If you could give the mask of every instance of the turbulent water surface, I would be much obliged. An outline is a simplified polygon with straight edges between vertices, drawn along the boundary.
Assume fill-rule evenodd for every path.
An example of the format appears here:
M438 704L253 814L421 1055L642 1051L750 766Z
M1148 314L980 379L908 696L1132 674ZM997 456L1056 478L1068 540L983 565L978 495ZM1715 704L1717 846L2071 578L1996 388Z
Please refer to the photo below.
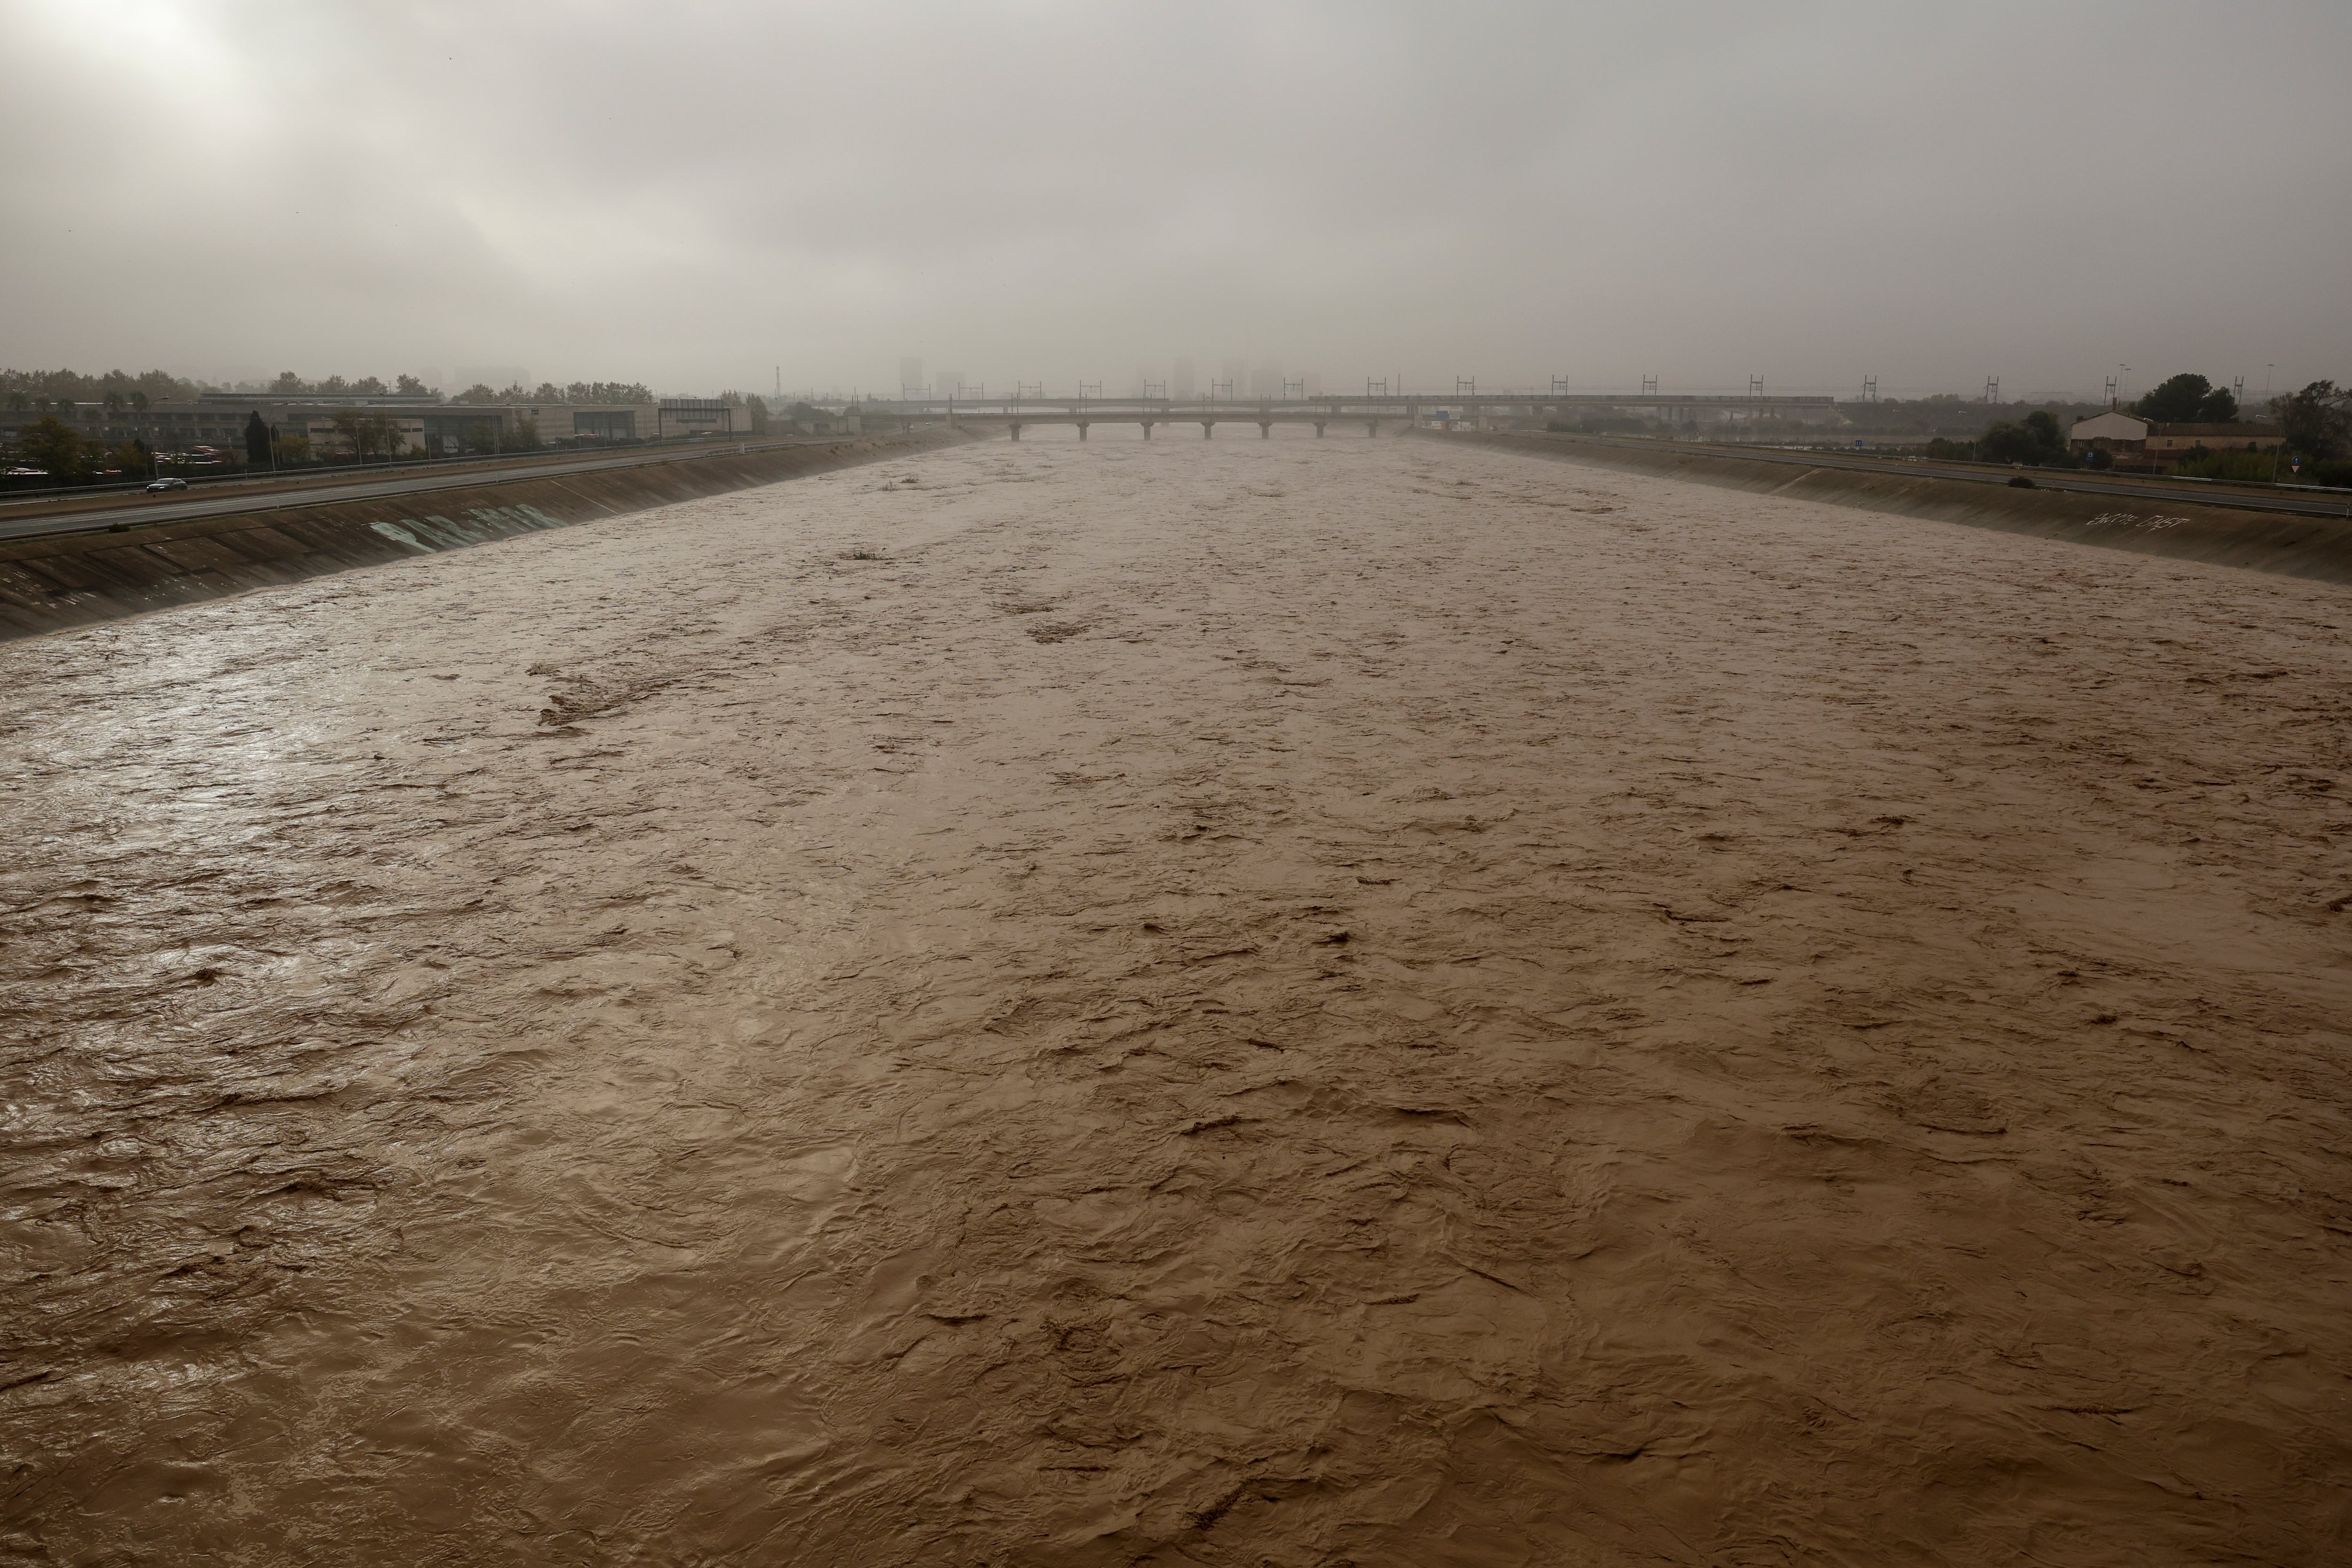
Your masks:
M2323 1563L2352 1554L2347 1045L2352 600L2344 590L1404 441L1356 438L979 445L0 648L7 857L0 879L6 1147L0 1563L278 1564Z

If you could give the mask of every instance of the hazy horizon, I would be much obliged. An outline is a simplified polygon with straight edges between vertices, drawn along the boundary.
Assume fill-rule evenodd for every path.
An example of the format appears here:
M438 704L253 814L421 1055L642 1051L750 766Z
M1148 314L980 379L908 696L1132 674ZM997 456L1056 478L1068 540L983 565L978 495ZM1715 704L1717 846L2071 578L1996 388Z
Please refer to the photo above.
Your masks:
M903 356L999 390L1017 382L1124 391L1191 359L1203 386L1232 363L1345 389L1375 375L1429 388L1635 384L1852 393L1871 374L1884 396L1978 391L1993 375L2009 401L2138 390L2176 370L2245 380L2250 399L2352 369L2352 303L2341 281L2352 224L2342 69L2352 58L2352 12L2315 5L1979 6L1929 18L1859 5L1446 8L1318 5L1132 12L1069 5L504 10L423 3L361 11L134 3L96 9L37 0L10 8L14 88L0 114L19 160L16 210L0 247L14 289L0 364L165 370L218 381L434 372L454 390L465 367L520 368L532 380L641 380L665 390L895 390Z

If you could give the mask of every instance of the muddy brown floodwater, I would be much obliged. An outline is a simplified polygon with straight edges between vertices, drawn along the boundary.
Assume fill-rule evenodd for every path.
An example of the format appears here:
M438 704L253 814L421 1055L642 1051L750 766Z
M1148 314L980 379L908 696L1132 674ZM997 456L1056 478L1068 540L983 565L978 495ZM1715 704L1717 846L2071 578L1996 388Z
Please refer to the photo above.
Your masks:
M69 1564L1736 1564L2343 1563L2352 1552L2352 1139L2347 1139L2352 597L2343 589L1420 443L1357 438L980 445L5 647L5 1286L0 1563Z

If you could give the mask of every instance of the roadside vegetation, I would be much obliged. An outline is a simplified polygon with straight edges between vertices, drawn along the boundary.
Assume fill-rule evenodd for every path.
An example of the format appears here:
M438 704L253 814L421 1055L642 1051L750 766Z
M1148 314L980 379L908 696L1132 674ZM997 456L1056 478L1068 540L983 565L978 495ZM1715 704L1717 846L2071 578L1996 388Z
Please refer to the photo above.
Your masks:
M1870 444L1878 453L2042 468L2103 468L2114 466L2108 454L2070 452L2066 432L2076 420L2106 411L2096 405L2049 405L2011 418L1990 419L1990 407L1948 395L1904 403L1842 405L1847 422L1830 438L1839 446L1857 436L1880 437ZM2167 471L2179 476L2233 482L2294 483L2352 488L2352 390L2325 379L2270 400L2266 420L2283 432L2279 447L2255 451L2190 447ZM2127 407L2129 412L2156 423L2228 425L2263 421L2263 416L2242 408L2232 391L2192 372L2169 376ZM1739 427L1742 439L1824 445L1822 427L1762 422ZM1650 421L1590 421L1549 428L1590 431L1633 426L1666 429ZM1917 445L1895 445L1883 438L1892 432L1939 427Z
M144 442L136 440L112 447L87 437L53 416L43 416L20 432L11 463L40 470L58 484L82 484L106 479L121 481L148 479L155 472L152 452Z
M1927 456L1964 458L1982 462L2042 467L2083 467L2083 460L2067 451L2064 429L2056 415L2047 410L2035 410L2018 421L1995 421L1974 442L1931 441ZM1950 449L1938 453L1938 447Z
M2107 453L2072 453L2066 437L2074 422L2109 411L2104 404L2053 403L2021 410L1948 394L1916 399L1840 404L1840 425L1772 418L1726 424L1682 425L1630 413L1600 409L1545 424L1552 433L1676 436L1818 447L1848 447L1859 438L1875 454L2046 468L2103 468L2114 466ZM2228 425L2266 420L2284 430L2280 447L2258 451L2190 447L2168 470L2178 476L2238 482L2277 482L2352 487L2352 391L2326 379L2270 400L2266 412L2246 410L2231 389L2193 372L2167 378L2126 407L2129 412L2157 423Z
M2352 486L2352 389L2339 388L2332 379L2313 382L2291 395L2273 400L2273 416L2283 427L2285 452L2306 459L2301 481L2337 486Z

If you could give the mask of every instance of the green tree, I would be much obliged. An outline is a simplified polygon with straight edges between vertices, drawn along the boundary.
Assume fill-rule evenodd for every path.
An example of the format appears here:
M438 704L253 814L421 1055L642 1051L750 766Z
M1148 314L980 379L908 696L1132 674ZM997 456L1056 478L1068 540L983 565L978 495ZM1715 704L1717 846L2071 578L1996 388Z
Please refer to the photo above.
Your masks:
M270 460L270 430L258 411L250 412L244 432L244 441L249 464L257 468L267 466Z
M2234 394L2227 387L2213 385L2204 377L2191 373L2172 376L2141 398L2134 408L2143 417L2164 423L2231 423L2239 417L2240 410Z
M656 401L651 391L643 384L600 382L574 382L566 387L566 401L575 404L645 404Z
M182 399L194 396L195 390L192 384L160 370L152 370L139 374L134 384L139 393L152 400Z
M430 391L418 377L404 374L395 377L395 389L398 395L407 396L418 396L428 395Z
M268 389L272 394L284 396L298 396L309 394L311 390L311 386L291 370L279 373Z
M45 416L19 432L18 447L28 464L42 469L62 485L89 478L103 450L99 445L86 440L80 434L52 416Z
M367 376L352 384L350 390L352 394L361 395L385 395L388 390L381 379L373 376Z
M2039 466L2063 465L2069 462L2063 434L2056 416L2049 410L2034 410L2019 422L1996 422L1980 436L1976 443L1979 458L1983 461Z
M370 457L389 452L398 438L397 426L390 417L358 408L343 408L333 411L331 421L359 459L363 462Z
M491 404L497 402L499 395L486 384L478 382L456 395L452 401L461 404L471 405Z
M2207 378L2192 372L2173 375L2137 400L2134 410L2143 418L2164 423L2186 423L2199 420L2200 411L2213 389Z
M2344 456L2352 447L2352 408L2347 408L2347 394L2338 390L2332 379L2313 382L2293 395L2273 400L2273 413L2283 428L2285 446L2310 458L2325 459Z
M2032 433L2020 424L2004 421L1992 424L1976 441L1978 456L1981 461L1999 463L2028 463L2038 461L2041 450Z

